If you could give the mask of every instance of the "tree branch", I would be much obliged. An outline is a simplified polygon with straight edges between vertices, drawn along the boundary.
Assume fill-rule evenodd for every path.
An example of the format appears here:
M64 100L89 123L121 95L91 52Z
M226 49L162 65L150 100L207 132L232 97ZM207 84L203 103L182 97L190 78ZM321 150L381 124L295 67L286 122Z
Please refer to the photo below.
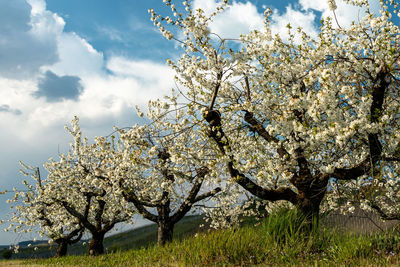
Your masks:
M191 208L195 201L197 195L200 190L205 176L209 171L207 168L204 167L197 170L197 178L194 183L188 195L174 215L171 216L171 221L174 223L178 222L179 220L183 218L183 217Z
M254 195L264 200L276 201L277 200L285 200L289 201L294 204L298 203L297 202L297 194L289 188L281 188L274 190L265 189L255 183L250 179L243 174L238 171L234 166L232 156L227 164L228 170L232 179L245 189ZM209 137L213 139L217 144L222 154L226 155L225 147L229 148L229 140L225 136L225 134L222 128L220 114L215 111L211 110L205 112L204 116L205 120L209 123L211 129L209 133ZM271 136L271 141L275 140ZM225 137L225 140L222 139Z
M370 169L370 164L369 159L367 159L362 162L356 166L351 168L335 168L334 172L332 173L332 177L333 177L340 180L353 180L368 173Z
M249 80L247 76L245 76L246 93L247 102L248 100L250 103L251 99L251 95L250 90Z
M215 195L220 192L221 192L222 189L219 187L218 187L214 189L213 190L206 193L200 195L195 198L194 203L198 202L205 199L209 197L211 197Z
M270 142L279 143L279 139L275 137L270 135L265 129L263 125L258 121L255 119L253 113L246 110L244 110L245 114L244 116L244 120L251 125L253 130L255 131L268 142ZM279 155L281 158L285 158L285 156L289 156L289 153L281 146L277 151Z
M376 203L371 203L371 208L373 208L379 215L382 219L387 220L400 220L400 216L396 215L390 214L385 213Z
M217 96L219 89L221 85L222 74L222 70L221 72L217 73L217 82L214 89L212 98L209 108L209 110L212 110L214 106Z
M293 204L297 204L297 195L294 191L289 188L270 189L266 189L260 186L255 183L250 179L233 167L232 161L228 163L228 168L230 175L235 182L254 195L264 200L272 201L283 200L287 200Z
M144 207L148 205L144 205L143 202L139 201L136 195L133 191L131 191L128 193L123 190L122 193L125 200L133 204L140 214L145 218L156 223L157 223L158 219L157 216L156 216L148 211L146 211L148 210ZM156 207L152 205L147 207Z
M81 228L76 229L69 234L66 238L68 239L68 244L70 244L70 245L75 243L79 241L82 237L84 232L84 227L79 227ZM77 236L74 240L73 237L75 236L77 235Z
M400 161L400 157L384 157L386 156L382 157L382 160L390 162L396 162Z
M80 222L86 228L91 232L95 232L96 231L96 227L92 224L89 222L88 217L83 215L77 211L77 210L72 207L65 201L61 201L61 203L66 210L73 216L77 218ZM91 200L90 196L88 200L90 203L90 198Z

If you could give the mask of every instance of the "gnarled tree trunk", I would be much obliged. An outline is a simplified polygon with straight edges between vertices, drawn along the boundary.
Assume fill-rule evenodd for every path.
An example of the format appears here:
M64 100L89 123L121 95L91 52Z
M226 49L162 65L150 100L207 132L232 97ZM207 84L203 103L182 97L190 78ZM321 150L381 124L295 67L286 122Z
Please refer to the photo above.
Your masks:
M61 240L63 241L58 242L57 252L56 253L56 257L59 257L66 256L68 248L68 242L65 240Z
M170 223L172 222L164 221L159 221L158 224L158 244L160 245L164 245L167 243L171 242L173 238L173 234L174 224Z
M103 243L104 237L104 233L92 233L92 238L89 244L89 254L92 255L99 255L104 254L104 248Z

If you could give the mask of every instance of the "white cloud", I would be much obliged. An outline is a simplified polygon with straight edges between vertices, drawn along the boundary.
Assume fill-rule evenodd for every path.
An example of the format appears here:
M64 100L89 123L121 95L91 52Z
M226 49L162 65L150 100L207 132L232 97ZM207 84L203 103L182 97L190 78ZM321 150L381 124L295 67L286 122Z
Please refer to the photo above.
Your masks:
M0 86L8 90L0 90L0 99L8 99L0 103L14 109L19 109L22 113L16 121L14 113L1 112L2 119L0 124L9 134L27 141L33 141L38 135L45 134L47 128L57 125L62 131L64 124L71 120L72 116L77 115L82 118L95 121L101 124L108 120L115 120L115 124L103 124L110 128L117 123L119 117L128 115L133 118L135 114L134 106L138 105L145 109L148 100L159 98L169 93L171 88L174 87L173 71L164 65L147 61L135 61L120 57L113 57L108 61L107 66L111 74L100 73L91 75L82 76L81 83L85 89L77 100L67 100L60 102L46 102L45 98L39 98L32 96L37 90L37 80L25 80L19 81L10 79L0 78Z
M281 16L275 9L272 16L271 30L273 34L279 34L283 40L287 40L288 36L288 30L287 25L290 24L292 28L291 31L292 33L296 33L299 26L307 33L312 37L315 38L318 36L317 27L315 23L315 15L312 11L303 12L298 10L294 10L291 5L286 7L286 11ZM299 42L301 37L295 36L295 41Z
M30 10L39 10L33 8L23 0L14 0L12 1L0 1L0 75L4 77L15 78L27 78L38 73L40 67L46 64L52 64L58 60L56 40L54 37L54 31L58 31L63 27L63 20L58 20L47 12L40 19ZM51 28L56 30L44 34L43 24L52 25Z
M245 2L245 3L233 1L233 3L222 13L216 16L210 26L210 31L217 34L224 38L238 38L242 34L246 34L253 30L263 30L264 26L264 15L258 11L256 6L250 2ZM293 9L291 5L286 7L285 13L280 14L276 9L272 16L272 20L271 29L273 34L279 33L283 39L287 39L288 35L286 25L290 23L294 31L298 27L302 27L305 31L313 37L317 37L317 27L315 24L315 14L311 11L302 11ZM207 14L211 14L218 5L216 0L195 0L193 4L193 9L202 9Z
M73 75L82 77L84 76L97 74L103 72L104 58L101 52L97 51L84 39L74 33L66 33L64 32L57 37L57 45L59 57L59 61L54 65L42 67L42 70L50 70L59 75Z
M45 0L26 0L26 2L30 4L32 8L31 14L34 16L41 13L46 12L46 4Z
M59 75L87 75L101 72L103 65L103 54L97 51L85 40L72 32L64 32L65 21L55 13L46 10L46 4L44 0L13 0L13 1L0 1L0 58L2 58L0 65L0 76L4 77L21 79L22 78L31 78L49 69Z
M200 9L203 10L206 15L209 15L214 12L218 5L216 1L217 0L194 0L194 1L192 5L193 9L196 10Z
M216 16L210 26L211 32L215 33L224 38L239 38L240 34L244 34L248 33L253 30L260 30L264 27L263 18L263 14L258 12L257 7L250 2L243 3L234 1L231 5L222 13ZM216 0L195 0L193 6L194 10L201 9L207 14L213 13L218 5Z
M286 8L285 12L281 13L274 9L272 16L272 21L271 28L273 35L278 33L285 41L288 37L287 23L291 24L293 31L300 27L312 37L317 38L319 30L316 22L316 16L315 11L322 12L322 17L333 17L333 13L328 7L327 0L297 0L301 8L300 11L289 4ZM216 16L210 26L210 30L224 38L238 38L240 34L245 34L252 30L262 30L264 26L264 21L263 14L258 12L257 8L253 3L249 2L242 3L242 2L233 1L231 5L222 13ZM337 0L337 5L336 16L341 26L346 26L350 25L352 21L357 21L362 18L365 10L344 3L343 0ZM218 5L218 0L195 0L193 3L193 9L201 9L208 15L214 11ZM369 0L371 11L377 14L379 9L379 0ZM297 37L295 41L299 42L301 37Z
M327 0L322 0L318 1L312 0L299 0L299 3L304 10L313 9L318 11L322 11L326 9L329 9L328 6Z
M358 22L365 14L365 8L361 8L357 7L347 4L342 0L336 0L337 10L335 10L336 16L340 26L345 27L351 25L352 21ZM306 0L299 0L299 4L300 4L303 10L307 10L312 9L322 12L322 17L324 18L329 17L333 18L334 16L333 12L329 8L326 0L322 1ZM369 0L370 10L377 15L379 14L380 5L378 0ZM336 23L332 24L337 27Z
M121 57L113 57L108 60L107 65L107 69L114 73L115 75L119 76L123 76L134 77L144 81L148 83L152 87L154 86L159 87L163 84L169 84L171 83L162 79L162 76L167 77L168 81L171 76L173 77L174 73L173 70L164 64L157 64L153 62L144 60L129 60L125 58ZM169 90L169 88L164 90Z
M112 57L107 63L107 69L113 73L109 75L93 76L82 79L85 90L80 97L79 106L78 108L84 116L92 118L98 118L107 114L112 114L116 117L125 110L129 109L133 116L134 113L134 106L138 105L145 108L149 99L154 99L159 98L169 93L171 88L174 87L174 72L166 66L148 61L137 61L131 60L121 57ZM86 109L89 105L90 109Z

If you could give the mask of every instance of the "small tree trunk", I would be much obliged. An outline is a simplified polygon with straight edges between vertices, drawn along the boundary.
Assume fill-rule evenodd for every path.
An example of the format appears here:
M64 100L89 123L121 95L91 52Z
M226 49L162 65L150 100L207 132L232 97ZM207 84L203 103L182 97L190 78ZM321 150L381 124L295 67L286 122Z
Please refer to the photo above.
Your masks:
M56 257L59 257L66 256L68 247L68 242L63 240L63 241L58 242L57 252L56 253Z
M164 245L167 243L171 242L173 237L173 232L174 224L167 222L163 221L159 221L161 222L158 222L158 244L160 245Z
M92 233L92 238L89 244L89 255L99 255L104 254L104 248L103 243L104 237L104 233Z
M310 230L319 226L320 204L322 200L322 198L310 198L304 197L299 202L297 206L305 218L306 222L310 227L309 228Z

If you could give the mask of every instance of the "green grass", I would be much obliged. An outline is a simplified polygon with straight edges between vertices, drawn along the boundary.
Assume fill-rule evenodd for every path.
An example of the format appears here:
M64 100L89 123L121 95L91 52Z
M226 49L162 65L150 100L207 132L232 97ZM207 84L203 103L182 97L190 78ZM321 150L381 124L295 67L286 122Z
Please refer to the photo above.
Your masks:
M212 231L200 233L193 237L177 238L172 243L162 247L155 245L124 251L118 251L105 255L96 257L84 256L69 256L58 259L54 258L42 260L29 260L21 263L33 265L89 266L258 266L377 266L400 265L400 234L395 231L389 231L385 233L363 234L352 234L339 232L332 228L328 229L321 227L310 232L308 223L298 219L298 214L294 211L281 210L277 214L273 214L255 226L249 223L236 229Z
M105 238L104 243L105 250L108 252L123 251L145 247L153 245L157 242L157 227L155 224L151 224L131 230L109 236ZM200 224L205 224L201 216L186 216L176 224L174 231L174 237L178 239L193 235L199 231ZM35 252L33 247L20 249L19 253L12 256L14 259L33 258L47 258L55 256L57 247L54 243L52 246L44 245L38 246ZM68 255L82 255L87 253L88 249L87 241L85 245L81 242L68 247Z

